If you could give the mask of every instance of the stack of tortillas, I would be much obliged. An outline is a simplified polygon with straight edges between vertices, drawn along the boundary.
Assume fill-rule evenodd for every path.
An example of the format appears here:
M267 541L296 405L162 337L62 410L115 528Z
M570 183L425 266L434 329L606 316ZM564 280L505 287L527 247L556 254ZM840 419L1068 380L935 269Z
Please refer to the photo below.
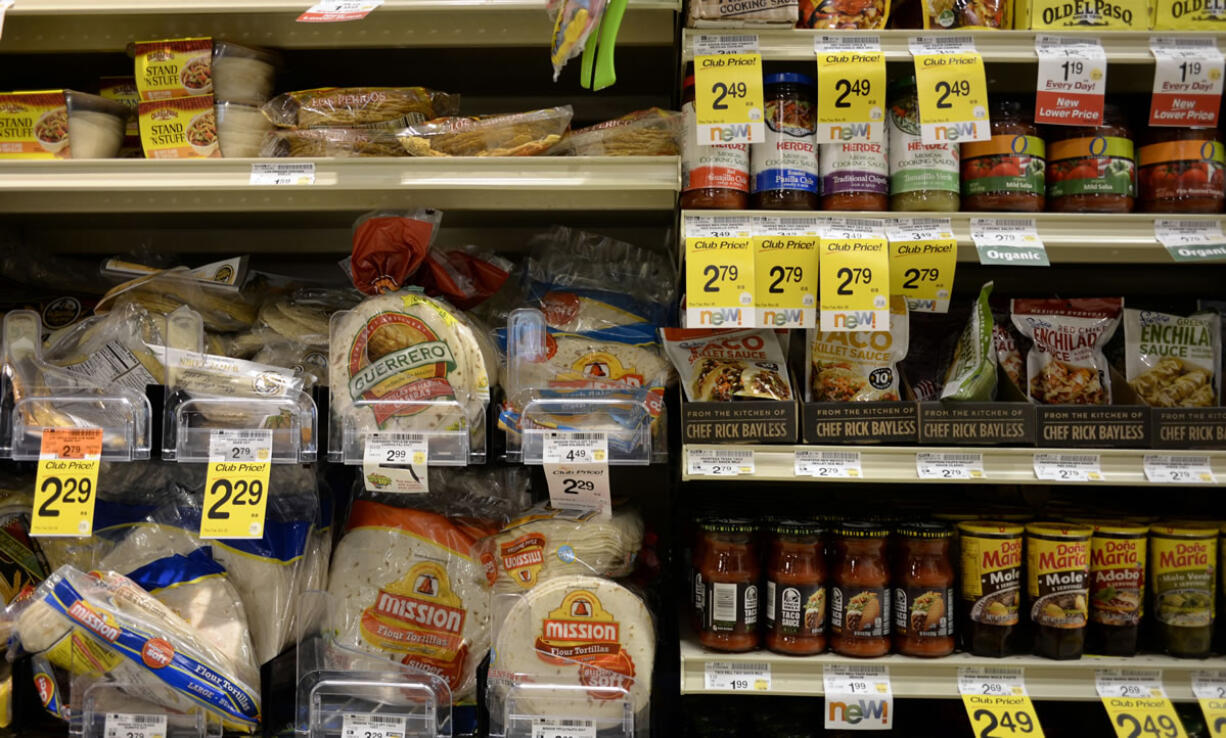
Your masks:
M522 674L535 684L532 690L503 689L504 708L520 713L616 721L624 716L624 701L629 698L635 715L649 708L655 649L655 627L647 606L634 592L610 580L587 576L565 576L545 582L515 600L497 631L491 673L514 682ZM564 688L567 684L592 687L584 691ZM542 685L560 685L556 691Z

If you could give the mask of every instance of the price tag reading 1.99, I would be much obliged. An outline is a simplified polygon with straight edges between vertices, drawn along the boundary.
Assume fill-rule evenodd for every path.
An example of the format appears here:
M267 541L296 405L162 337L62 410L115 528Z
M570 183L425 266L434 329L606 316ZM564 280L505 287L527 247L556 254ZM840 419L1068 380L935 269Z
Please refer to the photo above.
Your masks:
M694 217L686 221L686 321L689 328L747 327L752 324L754 299L754 256L748 218Z
M250 539L263 537L267 502L271 460L272 430L217 430L212 432L200 533L201 538Z
M33 517L31 523L31 534L37 536L88 536L92 531L98 474L102 444L102 429L44 428L42 434L40 454L35 485Z
M819 256L820 280L820 329L827 332L842 331L880 331L889 329L889 254L886 240L881 234L868 231L839 231L835 229L822 235Z
M926 144L948 144L990 140L991 136L987 106L987 85L982 56L976 51L970 37L915 37L910 44L915 66L922 142Z

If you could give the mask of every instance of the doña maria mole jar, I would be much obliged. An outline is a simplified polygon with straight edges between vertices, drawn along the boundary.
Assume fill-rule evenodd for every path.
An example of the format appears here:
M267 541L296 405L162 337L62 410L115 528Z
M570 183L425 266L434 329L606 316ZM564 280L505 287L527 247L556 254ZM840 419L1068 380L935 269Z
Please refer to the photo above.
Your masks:
M952 653L955 647L952 599L955 575L950 556L953 532L950 527L941 522L913 522L897 527L897 553L893 579L895 600L894 605L894 649L904 655L924 657L940 657Z
M750 651L759 646L758 622L759 604L758 588L761 572L756 541L757 527L752 520L740 518L718 518L703 521L701 525L701 542L695 549L702 556L695 564L704 591L702 621L699 631L699 640L704 646L721 651Z
M1035 626L1034 651L1037 655L1058 660L1079 659L1083 653L1085 630L1088 617L1089 575L1089 545L1092 529L1085 525L1060 523L1031 523L1026 526L1026 552L1028 592L1032 622Z
M886 553L888 529L879 523L864 521L845 521L838 527L833 548L834 560L831 576L830 603L830 643L832 650L843 655L857 657L875 657L887 654L890 649L890 581Z
M826 649L827 577L821 527L816 522L784 520L772 524L766 568L765 644L768 649L784 654L803 655L821 653Z
M1147 526L1124 522L1099 522L1091 523L1094 530L1091 541L1090 582L1090 619L1087 632L1087 650L1092 653L1106 655L1131 656L1137 654L1139 627L1143 614L1143 604L1145 585Z
M1217 527L1208 523L1179 521L1151 525L1149 543L1151 560L1150 575L1154 630L1158 648L1168 654L1183 658L1204 658L1210 655L1215 611L1215 600L1217 553Z
M1023 544L1024 526L1009 522L985 521L965 521L958 524L961 567L959 625L963 649L979 656L1004 657L1019 650L1016 643L1019 638L1019 613L1021 602Z

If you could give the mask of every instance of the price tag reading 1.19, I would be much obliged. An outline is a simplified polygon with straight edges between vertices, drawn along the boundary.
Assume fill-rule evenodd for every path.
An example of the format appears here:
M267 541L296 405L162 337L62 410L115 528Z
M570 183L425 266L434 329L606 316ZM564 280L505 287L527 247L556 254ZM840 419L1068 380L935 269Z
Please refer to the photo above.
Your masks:
M832 143L875 142L884 140L884 124L886 67L878 36L853 37L821 36L815 39L818 80L817 142L821 144Z
M889 309L890 265L887 241L879 231L853 227L843 228L836 223L821 237L819 257L820 277L820 330L830 332L861 331L889 331Z
M817 310L817 289L819 222L817 217L780 218L776 217L757 217L753 229L753 239L755 283L755 327L797 329L814 327Z
M960 667L958 677L959 690L975 736L992 736L996 738L1009 738L1020 736L1043 738L1044 734L1033 705L1026 691L1021 669L1008 667Z
M726 217L691 217L686 221L686 325L690 328L714 328L749 327L753 321L754 289L754 256L749 219Z
M765 140L763 79L761 57L757 50L757 36L717 37L699 36L695 41L695 110L698 145L722 145L742 143L760 143Z
M200 532L200 538L251 539L263 537L267 504L272 445L272 430L216 430L211 433L209 459Z
M949 219L925 218L899 219L886 228L890 246L890 294L905 296L910 311L943 313L948 312L957 261L957 245Z
M926 144L957 143L989 140L991 136L987 106L987 88L983 60L969 36L947 37L915 37L909 42L915 65L922 142Z
M102 429L44 428L42 434L41 445L35 487L33 517L31 523L31 534L37 536L86 536L91 534L102 443Z
M1102 121L1107 68L1107 58L1099 40L1095 38L1040 35L1036 37L1036 49L1039 59L1035 114L1035 123L1080 126L1099 126Z
M1150 39L1150 47L1155 60L1155 72L1149 124L1153 126L1179 126L1212 127L1216 125L1222 97L1226 61L1213 36L1187 38L1175 37L1154 37Z
M1161 670L1101 669L1096 672L1096 687L1118 738L1132 738L1136 736L1154 736L1160 738L1188 738L1162 685Z

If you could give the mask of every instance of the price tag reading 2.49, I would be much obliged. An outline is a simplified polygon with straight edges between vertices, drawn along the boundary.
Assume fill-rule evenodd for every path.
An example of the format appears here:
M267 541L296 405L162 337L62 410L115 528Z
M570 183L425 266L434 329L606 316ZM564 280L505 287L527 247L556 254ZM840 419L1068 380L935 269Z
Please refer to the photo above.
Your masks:
M746 327L751 326L754 301L754 257L749 219L732 217L691 217L686 220L686 322L690 328L715 328Z
M200 532L200 538L251 539L263 537L267 503L272 449L272 430L214 430L210 439L210 451Z
M879 38L875 36L821 36L815 39L818 80L817 143L843 143L884 141L884 123L886 72L884 55L881 51Z
M819 256L820 278L820 330L828 332L853 331L889 331L889 289L890 285L888 244L876 222L867 220L835 219L822 235Z
M760 143L765 140L763 79L761 57L757 50L757 35L727 36L704 36L696 37L694 44L695 92L695 108L698 145L723 145L741 143Z
M987 106L987 85L982 56L975 49L972 37L966 36L936 37L913 37L909 43L915 66L922 142L926 144L959 143L990 140L991 136Z
M91 534L102 443L102 429L44 428L42 435L35 487L31 534L37 536L86 536Z
M1156 738L1188 738L1163 687L1160 670L1101 669L1096 672L1096 687L1118 738L1134 738L1138 736L1152 736Z
M960 667L958 673L959 690L972 725L973 734L978 738L1011 738L1017 736L1043 738L1044 734L1033 705L1026 691L1021 668L1010 667Z

